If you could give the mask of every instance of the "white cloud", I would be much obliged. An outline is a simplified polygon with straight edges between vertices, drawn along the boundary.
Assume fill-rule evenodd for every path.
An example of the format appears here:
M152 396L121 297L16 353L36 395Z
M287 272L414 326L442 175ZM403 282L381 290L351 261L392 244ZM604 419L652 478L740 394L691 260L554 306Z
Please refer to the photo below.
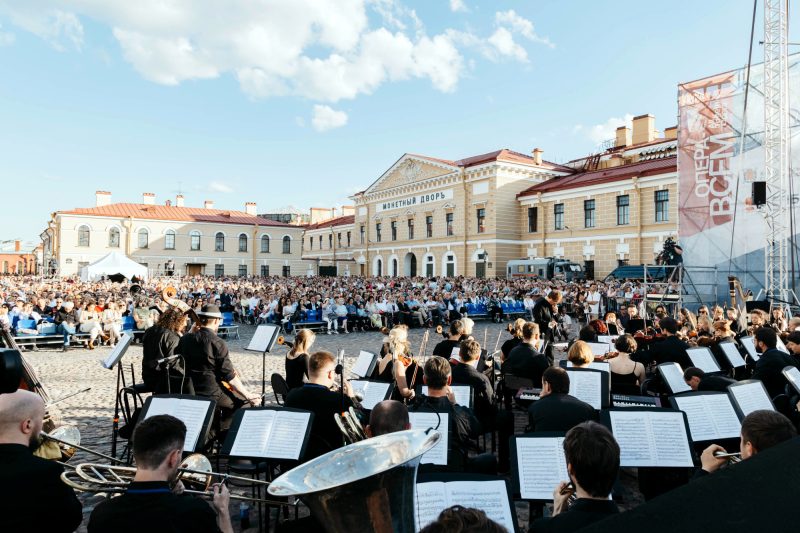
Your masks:
M510 31L503 27L498 27L495 32L488 40L489 44L502 56L506 56L511 57L521 62L528 62L527 50L515 42Z
M347 124L348 116L345 112L335 110L328 106L322 105L315 105L314 108L312 120L312 125L315 130L319 132L322 132L341 127Z
M449 0L450 8L452 12L468 12L469 10L463 0Z
M599 144L609 139L615 138L617 127L626 125L630 126L633 118L633 114L625 114L622 118L616 117L612 117L602 123L591 126L585 126L579 123L573 127L573 134L583 134L595 144Z
M55 50L64 51L70 46L78 50L82 48L84 32L83 27L78 17L72 12L63 10L58 7L63 1L41 2L49 5L40 6L34 5L40 2L21 3L13 8L7 8L0 4L0 13L7 11L11 21L15 25L38 36L50 44Z
M535 42L543 44L551 48L555 48L555 45L546 37L542 37L536 34L533 23L529 20L519 15L513 9L503 12L496 12L495 17L495 22L497 26L507 27L512 31L519 34L531 42Z
M216 181L213 181L209 183L207 188L209 192L228 193L233 192L233 188L224 183Z

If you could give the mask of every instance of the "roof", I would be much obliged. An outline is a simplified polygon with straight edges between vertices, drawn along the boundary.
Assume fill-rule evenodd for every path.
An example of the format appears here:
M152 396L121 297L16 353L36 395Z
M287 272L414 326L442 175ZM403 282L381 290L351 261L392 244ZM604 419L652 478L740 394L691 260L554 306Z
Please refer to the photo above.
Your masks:
M454 161L431 157L418 154L409 153L408 155L414 157L448 165L462 167L466 168L494 161L504 161L523 164L536 165L532 156L507 149L506 148L483 154L477 155ZM544 160L539 166L547 169L560 170L567 172L574 172L574 169Z
M57 212L60 214L113 217L118 218L129 218L174 221L199 222L229 224L288 227L296 227L291 225L263 218L240 211L201 208L197 207L183 207L128 203L114 203L106 206L87 208L78 208L71 210Z
M585 187L624 180L636 176L645 176L661 174L677 171L677 156L672 156L660 159L652 160L599 170L579 173L568 176L556 177L531 187L519 193L516 198L529 196L534 194Z
M320 222L304 226L306 230L312 230L345 225L354 224L355 219L355 215L345 215Z

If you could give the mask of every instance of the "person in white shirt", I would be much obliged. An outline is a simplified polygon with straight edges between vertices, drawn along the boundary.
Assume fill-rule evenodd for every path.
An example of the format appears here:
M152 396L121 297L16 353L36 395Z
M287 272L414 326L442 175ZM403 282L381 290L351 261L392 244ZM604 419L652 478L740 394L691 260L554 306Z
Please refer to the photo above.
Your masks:
M347 309L343 298L339 298L336 303L335 310L335 314L337 318L338 323L346 334L349 333L347 326Z
M600 306L601 296L595 284L592 284L587 295L586 299L586 303L588 307L589 321L594 320L599 318L600 312Z
M101 318L103 325L103 329L108 336L110 345L114 346L120 340L121 334L121 314L117 309L117 305L113 302L108 302L106 309L103 312Z
M326 298L323 303L323 317L327 324L327 334L338 334L337 324L336 305L330 298Z

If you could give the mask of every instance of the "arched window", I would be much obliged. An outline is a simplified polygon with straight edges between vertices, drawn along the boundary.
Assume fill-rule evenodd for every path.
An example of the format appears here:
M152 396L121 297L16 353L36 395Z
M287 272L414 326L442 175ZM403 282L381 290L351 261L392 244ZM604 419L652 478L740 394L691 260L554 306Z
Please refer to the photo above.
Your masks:
M200 249L201 237L201 233L196 230L190 232L190 250L195 251L199 251Z
M143 228L138 230L137 237L138 248L143 249L148 248L149 240L149 235L146 229Z
M164 247L166 249L175 249L175 243L176 231L170 229L165 232Z
M248 238L246 234L243 233L239 235L239 252L247 252L248 242Z
M83 225L78 228L78 246L85 247L90 247L90 231L89 226Z
M330 234L328 236L329 245L329 249L332 249L333 247L333 236L334 235Z
M268 235L264 235L261 237L260 244L260 249L261 253L269 253L270 249L270 238Z
M223 233L222 232L218 232L215 236L215 251L220 252L224 251L224 245L225 237Z
M290 254L291 252L291 239L288 235L283 237L282 244L282 252L285 254Z
M109 235L108 246L114 248L118 248L120 245L120 231L117 227L112 227L109 231Z

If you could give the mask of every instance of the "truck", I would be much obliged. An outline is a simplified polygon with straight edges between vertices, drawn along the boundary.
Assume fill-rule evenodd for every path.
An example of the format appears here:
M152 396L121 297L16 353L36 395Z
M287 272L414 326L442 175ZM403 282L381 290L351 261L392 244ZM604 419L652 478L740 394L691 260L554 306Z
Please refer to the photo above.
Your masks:
M557 279L569 282L583 280L585 279L585 273L583 267L578 264L562 258L548 257L521 259L508 261L507 266L507 279L531 278L532 279L547 279L545 280Z

